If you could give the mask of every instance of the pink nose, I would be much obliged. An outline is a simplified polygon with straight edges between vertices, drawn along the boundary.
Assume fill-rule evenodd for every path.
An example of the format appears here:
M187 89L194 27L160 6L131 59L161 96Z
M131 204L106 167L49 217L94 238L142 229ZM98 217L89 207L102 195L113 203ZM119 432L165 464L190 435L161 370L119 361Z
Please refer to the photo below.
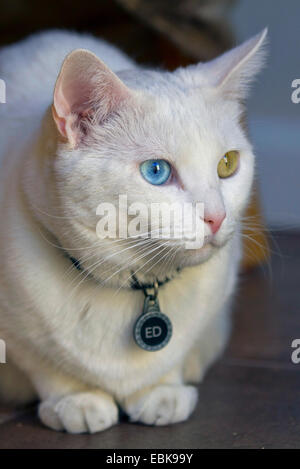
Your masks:
M204 218L204 220L210 227L213 234L217 233L217 232L220 228L224 219L225 219L226 215L226 214L224 211L223 213L214 215L206 214Z

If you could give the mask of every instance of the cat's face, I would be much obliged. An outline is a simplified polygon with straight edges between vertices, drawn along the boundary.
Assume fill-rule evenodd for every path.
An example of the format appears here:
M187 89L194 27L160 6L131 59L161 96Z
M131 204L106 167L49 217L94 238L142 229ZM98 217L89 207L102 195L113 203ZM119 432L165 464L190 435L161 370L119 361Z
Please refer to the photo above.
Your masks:
M99 279L117 284L126 283L132 272L142 281L167 276L177 269L202 262L227 243L237 229L240 218L248 202L253 178L254 157L241 122L243 110L240 102L244 95L246 83L257 70L258 51L264 38L264 33L212 63L177 70L173 74L135 70L118 73L119 79L91 54L82 51L73 53L66 61L57 84L54 105L54 119L65 140L60 145L53 163L60 210L67 218L62 229L56 227L56 234L64 247L81 262L82 266ZM150 233L159 227L151 222L151 204L192 204L201 202L204 209L198 227L204 237L202 247L187 249L186 238L164 236L160 239L153 233L149 240ZM96 230L100 212L96 212L98 206L104 202L116 206L116 238L99 239ZM120 233L139 214L139 229L145 236L120 240ZM159 222L163 233L173 229L174 218ZM120 209L120 195L126 198L127 206ZM74 71L83 82L74 84ZM82 100L78 100L78 89L82 90ZM145 214L139 203L149 209ZM84 70L94 70L90 77ZM81 66L84 61L88 62L89 68ZM134 211L128 215L128 206ZM79 62L82 78L78 72Z

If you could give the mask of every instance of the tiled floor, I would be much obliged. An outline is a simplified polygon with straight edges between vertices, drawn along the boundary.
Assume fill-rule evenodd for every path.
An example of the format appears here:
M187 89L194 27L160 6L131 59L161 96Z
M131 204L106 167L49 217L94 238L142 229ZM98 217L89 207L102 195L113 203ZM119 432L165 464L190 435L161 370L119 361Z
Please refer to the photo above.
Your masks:
M291 360L291 343L294 338L300 338L300 314L299 287L300 259L300 234L292 233L275 236L278 245L273 256L271 269L258 270L242 277L234 315L234 332L225 357L212 368L200 388L200 398L196 412L188 422L169 427L155 428L123 423L100 434L92 435L70 435L54 432L43 427L37 420L35 409L15 415L0 409L0 448L207 448L300 448L300 365L293 364Z

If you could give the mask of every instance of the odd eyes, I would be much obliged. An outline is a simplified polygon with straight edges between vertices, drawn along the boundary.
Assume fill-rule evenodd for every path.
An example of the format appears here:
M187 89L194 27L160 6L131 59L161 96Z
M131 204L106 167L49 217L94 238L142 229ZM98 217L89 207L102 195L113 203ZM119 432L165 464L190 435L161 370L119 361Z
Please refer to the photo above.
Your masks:
M217 169L218 175L220 178L227 178L235 173L238 168L239 158L239 153L236 151L228 151L222 158L219 162L218 165Z
M151 184L156 185L162 185L168 181L172 172L172 168L170 164L165 160L161 159L151 159L143 162L140 166L140 170L141 174L145 180ZM226 153L221 159L218 164L217 171L219 177L223 179L231 176L237 171L239 163L239 153L233 150Z
M161 185L167 182L171 174L171 166L166 160L160 159L151 159L143 162L140 166L140 171L144 179L148 182L154 185Z

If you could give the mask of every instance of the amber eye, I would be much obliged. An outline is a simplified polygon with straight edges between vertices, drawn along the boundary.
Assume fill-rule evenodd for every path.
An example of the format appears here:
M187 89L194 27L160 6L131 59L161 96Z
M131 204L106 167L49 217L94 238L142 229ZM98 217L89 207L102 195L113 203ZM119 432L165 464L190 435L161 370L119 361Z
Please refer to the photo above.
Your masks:
M219 178L226 178L234 174L236 171L238 167L239 159L239 153L236 151L229 151L222 157L223 158L219 161L217 170Z

